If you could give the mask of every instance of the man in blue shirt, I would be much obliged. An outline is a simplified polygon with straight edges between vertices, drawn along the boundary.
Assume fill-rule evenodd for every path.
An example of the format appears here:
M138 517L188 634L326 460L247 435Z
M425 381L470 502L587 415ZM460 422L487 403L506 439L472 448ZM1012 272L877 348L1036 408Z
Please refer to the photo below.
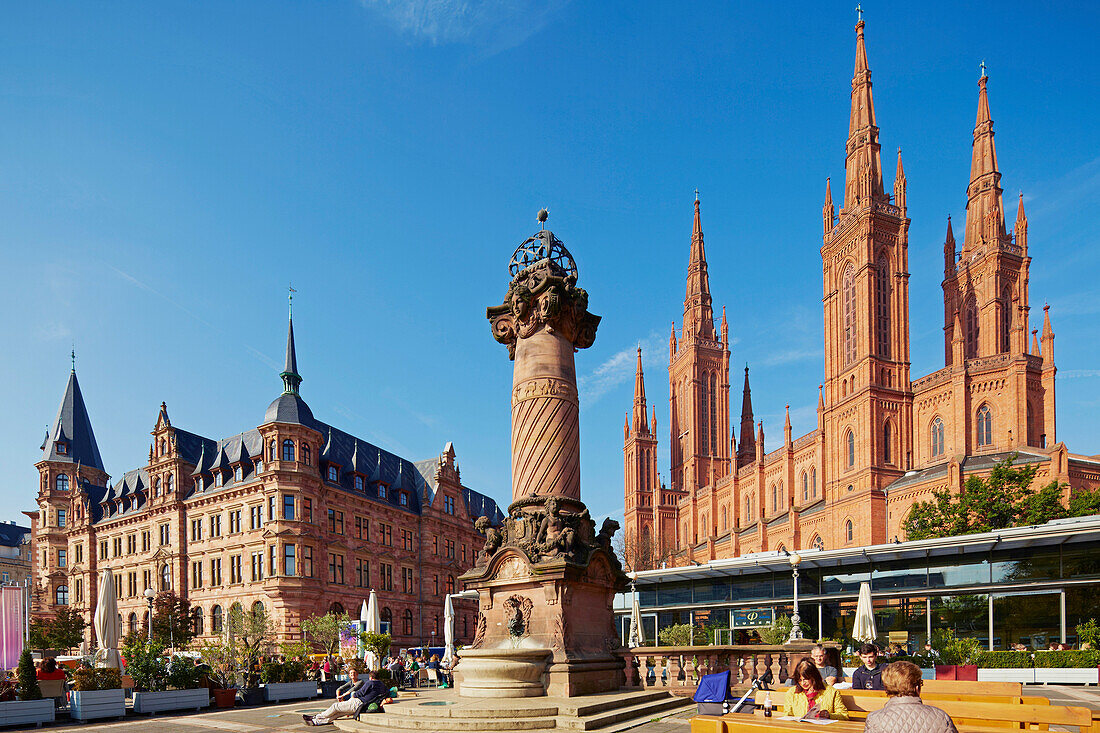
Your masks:
M878 647L872 643L865 643L860 647L859 654L863 662L863 666L855 670L852 675L852 689L863 689L884 690L882 679L882 672L887 665L877 663Z
M306 725L318 726L331 724L333 720L338 718L353 717L362 710L370 712L382 712L381 702L390 694L387 686L379 680L377 671L370 671L370 681L364 684L359 682L357 673L354 669L349 672L351 685L347 693L338 693L336 702L323 712L317 716L302 715Z

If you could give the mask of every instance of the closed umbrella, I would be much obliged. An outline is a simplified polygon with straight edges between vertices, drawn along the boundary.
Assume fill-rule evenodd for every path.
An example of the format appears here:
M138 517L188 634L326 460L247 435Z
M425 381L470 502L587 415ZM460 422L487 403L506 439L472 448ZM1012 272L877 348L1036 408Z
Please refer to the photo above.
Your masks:
M369 618L369 613L367 601L363 600L361 606L359 616L358 630L361 634L366 632ZM363 658L366 659L366 651L364 647L362 651L363 655Z
M877 636L871 596L871 591L869 583L863 582L860 587L853 631L853 639L862 642L873 642Z
M110 569L105 569L101 574L99 581L99 591L93 621L93 626L98 642L98 648L95 655L96 666L122 669L121 658L117 649L120 635L118 615L113 574Z
M642 646L643 642L641 632L640 609L636 591L633 596L628 643L629 648L634 648Z
M366 631L375 634L380 633L380 627L381 623L376 592L372 589L369 596L369 600L366 609ZM373 652L367 651L366 660L367 665L370 670L377 670L381 662Z
M444 627L445 651L442 662L451 664L454 659L456 650L454 644L454 612L452 596L448 594L445 599L444 614Z

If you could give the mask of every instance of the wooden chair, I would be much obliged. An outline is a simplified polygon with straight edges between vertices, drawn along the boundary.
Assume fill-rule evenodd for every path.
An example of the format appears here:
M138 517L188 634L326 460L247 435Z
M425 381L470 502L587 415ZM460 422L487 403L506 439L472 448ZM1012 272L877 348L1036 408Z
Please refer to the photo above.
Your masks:
M426 679L426 685L430 687L438 687L440 684L440 678L438 670L428 668L425 670L427 674Z
M55 707L62 707L67 704L68 682L64 679L56 680L39 680L38 684L43 698L53 698L55 701Z

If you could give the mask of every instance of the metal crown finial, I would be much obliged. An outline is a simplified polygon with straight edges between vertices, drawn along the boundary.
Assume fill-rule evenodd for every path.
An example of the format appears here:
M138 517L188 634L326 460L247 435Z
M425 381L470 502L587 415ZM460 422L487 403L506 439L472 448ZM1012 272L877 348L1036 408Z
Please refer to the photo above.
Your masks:
M75 347L74 345L71 351L72 370L75 372Z
M699 190L697 187L694 192L695 194L695 200L698 201L699 201Z
M857 4L857 6L855 9L857 13L857 21L863 21L863 12L861 4Z

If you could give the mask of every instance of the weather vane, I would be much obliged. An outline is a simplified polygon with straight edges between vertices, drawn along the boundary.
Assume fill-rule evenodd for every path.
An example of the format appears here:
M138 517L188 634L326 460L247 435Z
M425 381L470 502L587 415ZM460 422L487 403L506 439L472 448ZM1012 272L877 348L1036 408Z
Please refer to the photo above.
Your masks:
M858 18L856 18L860 21L864 20L863 19L863 12L861 4L857 4L856 10Z
M297 292L289 282L288 284L288 302L291 315L292 315L292 311L293 293Z
M75 373L75 345L73 345L71 352L72 369Z

